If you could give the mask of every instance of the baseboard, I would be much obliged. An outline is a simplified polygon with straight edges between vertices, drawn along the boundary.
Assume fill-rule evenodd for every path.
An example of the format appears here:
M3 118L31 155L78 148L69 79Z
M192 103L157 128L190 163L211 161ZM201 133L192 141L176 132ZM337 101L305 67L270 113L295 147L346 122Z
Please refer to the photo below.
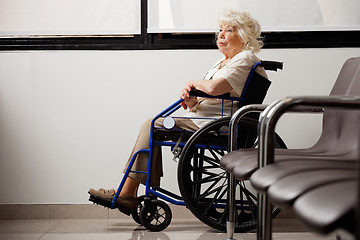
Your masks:
M105 208L101 206L92 204L0 204L0 219L114 219L129 218L125 215L119 211L115 209L111 209ZM171 205L172 215L173 213L173 218L177 218L184 219L194 218L190 211L184 207L173 205Z

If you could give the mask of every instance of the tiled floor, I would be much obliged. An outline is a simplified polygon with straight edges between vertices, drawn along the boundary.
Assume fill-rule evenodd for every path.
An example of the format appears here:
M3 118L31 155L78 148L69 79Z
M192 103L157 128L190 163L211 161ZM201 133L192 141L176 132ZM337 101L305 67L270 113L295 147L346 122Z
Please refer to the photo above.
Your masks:
M40 219L8 220L0 219L0 239L5 240L93 240L97 239L104 240L178 240L226 240L226 234L210 228L196 219L173 219L169 227L161 232L149 232L143 227L138 225L131 219ZM274 220L274 231L273 238L279 240L291 239L298 240L326 240L335 239L335 235L323 236L308 232L294 220L284 219ZM234 237L238 240L256 239L256 233L235 233Z

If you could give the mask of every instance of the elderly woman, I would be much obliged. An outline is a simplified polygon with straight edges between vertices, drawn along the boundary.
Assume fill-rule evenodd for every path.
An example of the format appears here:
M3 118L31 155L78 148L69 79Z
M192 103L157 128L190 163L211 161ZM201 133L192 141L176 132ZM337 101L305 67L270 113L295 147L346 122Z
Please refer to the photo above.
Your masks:
M263 43L259 40L261 31L259 23L254 19L250 15L247 11L236 12L231 10L226 10L219 19L219 31L217 35L217 45L220 52L224 55L208 72L203 80L187 82L181 92L180 97L184 100L180 105L185 109L189 109L189 112L185 116L190 118L176 119L176 128L195 131L207 122L202 119L192 119L192 117L203 118L216 118L221 116L222 105L221 100L215 99L207 99L190 96L189 92L193 87L213 96L229 93L234 97L240 97L248 75L253 65L260 60L253 54L259 51ZM132 210L137 206L137 190L140 183L146 184L146 173L131 172L128 176L117 200L116 207L126 214L130 214ZM151 118L143 124L134 147L127 164L128 165L134 153L141 149L149 149ZM150 185L157 188L160 184L160 178L162 175L162 163L160 147L156 147L153 152L153 165ZM109 201L112 201L115 194L115 189L108 190L102 189L97 190L91 189L88 192L94 197ZM143 153L139 153L131 170L136 171L146 171L147 167L148 155ZM225 114L230 115L231 103L224 105L225 110ZM258 68L256 71L262 76L267 77L264 69ZM156 121L154 126L162 126L161 121Z

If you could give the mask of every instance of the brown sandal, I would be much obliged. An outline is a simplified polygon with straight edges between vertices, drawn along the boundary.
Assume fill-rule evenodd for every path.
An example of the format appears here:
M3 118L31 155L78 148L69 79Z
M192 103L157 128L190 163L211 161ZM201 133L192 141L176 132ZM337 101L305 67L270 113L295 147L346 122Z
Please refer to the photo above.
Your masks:
M117 192L113 189L107 190L101 188L101 189L97 190L91 189L87 192L90 194L89 202L90 201L108 208L111 208L112 202L113 199L116 193ZM115 208L117 208L122 212L127 215L130 215L135 208L137 207L138 203L138 198L136 197L118 197L118 198L115 204Z

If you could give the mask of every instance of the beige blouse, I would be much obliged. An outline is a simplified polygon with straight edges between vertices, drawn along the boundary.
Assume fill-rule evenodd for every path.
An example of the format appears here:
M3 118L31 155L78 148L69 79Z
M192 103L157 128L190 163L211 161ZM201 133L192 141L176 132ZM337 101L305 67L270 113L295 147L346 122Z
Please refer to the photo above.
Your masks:
M205 80L212 80L220 78L223 78L227 80L233 89L229 94L233 97L240 97L250 71L254 64L261 60L251 51L242 51L232 58L226 65L219 69L220 65L224 58L215 63L213 67L208 72L205 77ZM191 118L197 126L201 127L210 121L225 116L231 116L237 109L237 104L232 105L230 101L224 101L224 108L222 112L222 100L220 99L199 98L199 103L191 109L189 113L184 116ZM265 71L261 68L257 68L256 72L267 78Z

